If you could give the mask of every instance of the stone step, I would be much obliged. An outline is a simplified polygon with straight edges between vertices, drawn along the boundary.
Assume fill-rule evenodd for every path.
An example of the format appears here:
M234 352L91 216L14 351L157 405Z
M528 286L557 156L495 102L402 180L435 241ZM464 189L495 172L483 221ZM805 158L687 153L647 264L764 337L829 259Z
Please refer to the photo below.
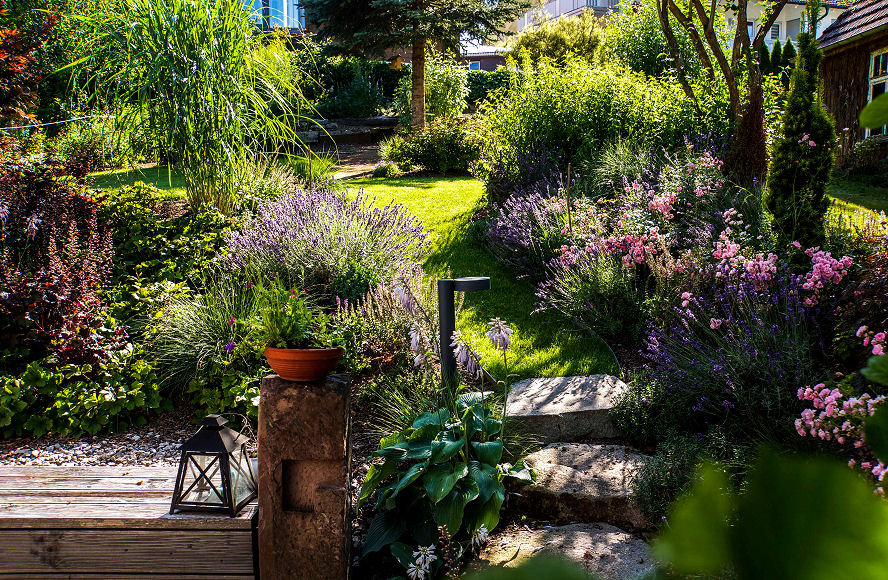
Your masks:
M610 420L609 412L619 398L628 388L624 381L609 375L580 376L527 379L514 384L508 396L507 417L520 429L538 438L541 443L568 442L586 439L615 438L621 435Z
M603 523L575 524L555 527L549 526L535 530L524 527L504 531L493 536L479 556L479 566L501 565L515 567L537 553L544 552L561 556L584 567L591 573L604 580L623 580L639 576L654 570L655 562L648 552L648 546L644 541L614 526Z
M533 467L537 474L536 482L522 486L513 499L514 505L524 513L560 523L581 522L602 522L633 530L645 529L650 525L639 509L631 500L631 478L647 457L625 446L608 444L555 443L527 456L524 460Z

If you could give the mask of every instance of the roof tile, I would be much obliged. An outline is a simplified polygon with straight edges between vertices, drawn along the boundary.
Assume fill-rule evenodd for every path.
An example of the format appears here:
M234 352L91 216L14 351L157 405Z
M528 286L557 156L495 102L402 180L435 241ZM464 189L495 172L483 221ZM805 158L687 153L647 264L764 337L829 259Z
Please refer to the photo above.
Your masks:
M888 25L888 0L857 0L830 25L824 31L819 40L819 46L823 48L850 40L855 37Z

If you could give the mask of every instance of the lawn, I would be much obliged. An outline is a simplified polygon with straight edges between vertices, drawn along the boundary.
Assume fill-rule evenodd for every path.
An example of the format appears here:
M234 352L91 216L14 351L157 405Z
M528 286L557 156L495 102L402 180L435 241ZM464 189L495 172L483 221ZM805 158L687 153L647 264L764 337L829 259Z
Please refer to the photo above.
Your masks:
M165 199L177 199L185 196L185 184L181 172L164 165L156 165L150 167L112 170L99 172L91 174L93 185L96 189L107 191L115 191L126 185L141 181L154 186L162 191Z
M518 377L583 375L601 373L619 373L611 349L600 339L581 336L549 316L541 314L530 316L535 307L534 287L530 282L516 279L512 271L498 262L486 249L481 228L473 227L470 220L483 194L483 185L477 180L465 177L439 178L419 178L406 177L394 179L372 178L346 181L347 187L359 187L382 204L394 201L402 203L418 216L432 232L433 250L425 265L426 272L437 277L445 276L449 267L451 277L490 276L491 291L467 294L457 326L481 357L484 364L495 376L502 376L504 368L501 354L494 351L485 335L488 319L497 316L507 321L515 331L512 351L509 355L509 371Z
M834 177L827 187L828 194L835 199L838 206L845 212L852 213L859 209L868 209L878 211L888 211L888 188L861 181L844 178Z

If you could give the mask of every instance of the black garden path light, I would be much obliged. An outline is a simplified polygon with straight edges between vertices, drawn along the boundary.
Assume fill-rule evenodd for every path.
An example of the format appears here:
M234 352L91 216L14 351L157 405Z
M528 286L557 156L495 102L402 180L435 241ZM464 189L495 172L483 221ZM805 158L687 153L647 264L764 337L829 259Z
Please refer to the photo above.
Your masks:
M226 512L233 517L257 496L257 485L246 447L249 436L225 426L227 419L215 414L206 417L197 433L181 445L181 459L169 514L184 510L194 510Z
M453 348L451 344L456 322L455 307L455 292L483 291L491 289L490 277L467 277L454 279L438 279L438 301L440 334L439 338L441 354L440 359L443 384L453 389L457 382L457 366Z

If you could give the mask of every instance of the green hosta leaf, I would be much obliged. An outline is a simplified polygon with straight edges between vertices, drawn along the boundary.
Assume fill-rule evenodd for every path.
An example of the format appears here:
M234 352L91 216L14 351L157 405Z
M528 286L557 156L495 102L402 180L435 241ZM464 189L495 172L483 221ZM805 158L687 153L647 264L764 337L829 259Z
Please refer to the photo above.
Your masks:
M499 462L502 456L503 450L503 441L477 442L472 441L471 445L478 459L482 462L495 467Z
M436 463L448 461L460 452L466 445L466 441L464 437L455 438L449 431L442 434L441 440L431 441L431 462Z
M467 478L459 481L455 487L440 501L434 507L434 517L439 526L446 526L448 531L452 536L457 534L461 528L464 510L466 505L477 497L479 492L476 484Z
M482 430L485 434L489 436L497 434L500 432L502 425L501 421L492 417L485 419Z
M373 452L373 456L378 457L383 457L389 460L401 461L407 456L408 448L408 444L405 442L400 442Z
M468 474L468 470L466 464L462 463L450 464L452 463L442 463L433 465L423 474L423 482L426 490L433 503L437 503L449 493L457 482Z
M366 475L359 494L357 505L358 509L372 494L372 493L385 478L393 474L397 469L397 460L388 460L381 465L372 464Z
M399 492L419 478L423 473L428 464L427 462L413 464L401 477L395 486L390 497L393 498L397 496Z
M502 483L499 480L499 472L497 468L486 464L483 464L478 461L469 461L468 468L469 475L479 488L479 499L484 503L496 492L503 489Z
M500 511L505 498L505 492L500 483L499 485L500 489L496 491L484 502L480 497L466 506L464 519L466 529L471 535L483 525L489 531L493 530L498 524L500 517Z
M390 545L390 550L392 554L399 563L406 568L415 562L413 554L414 549L410 546L402 542L396 542Z
M730 564L729 519L733 511L733 498L726 490L730 489L728 480L723 470L713 465L707 465L702 468L701 475L689 494L674 504L669 517L669 526L653 546L653 553L663 561L672 564L678 574L717 574Z
M513 465L507 463L501 464L506 470L506 477L517 479L521 481L530 482L535 481L536 473L532 468L526 465L523 460L519 460Z
M418 428L409 435L408 440L411 441L430 441L438 436L442 429L440 425L436 424L427 424Z
M406 441L406 431L399 431L401 432L394 433L388 436L381 438L379 448L381 449L392 446L396 444L401 442Z
M885 578L888 559L888 504L873 494L871 486L840 462L820 459L797 458L768 452L762 455L748 476L746 491L740 501L737 519L732 530L735 569L741 579L764 579L803 578L807 580L830 580L841 578L860 580L873 580Z
M860 113L860 123L862 127L873 129L881 127L888 124L888 93L885 93L872 100Z
M411 441L408 446L408 450L405 457L411 460L423 460L431 458L431 441L425 439L418 441Z
M362 557L377 551L386 546L398 540L406 530L407 526L406 520L393 511L384 511L377 514L372 521L369 527L364 542Z
M886 386L888 386L888 355L882 355L878 356L873 356L869 358L867 367L860 372L870 381Z
M881 462L888 463L888 408L883 404L877 408L874 414L866 419L864 424L865 438L866 442Z
M413 429L419 429L424 426L431 425L435 425L440 426L446 423L449 416L449 413L442 409L437 412L428 412L424 413L415 419L412 425Z

